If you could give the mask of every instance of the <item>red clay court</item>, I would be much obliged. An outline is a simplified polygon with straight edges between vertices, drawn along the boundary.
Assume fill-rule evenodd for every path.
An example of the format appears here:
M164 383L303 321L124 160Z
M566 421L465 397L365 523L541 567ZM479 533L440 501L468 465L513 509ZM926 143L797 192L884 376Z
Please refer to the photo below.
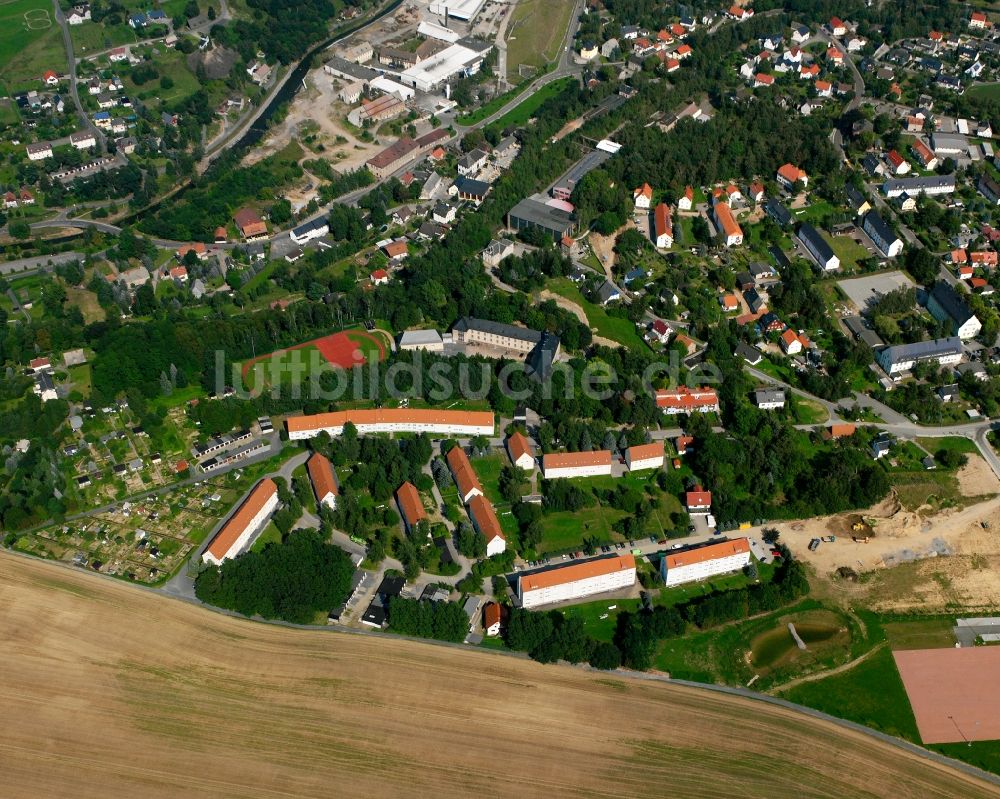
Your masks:
M380 362L386 357L386 344L382 335L360 330L349 330L335 333L290 347L275 351L244 362L241 373L245 377L255 363L272 359L290 351L311 347L315 347L326 361L332 365L347 369L353 368L370 360L370 356L376 353Z
M965 648L906 650L893 652L896 663L912 707L921 739L925 744L996 740L1000 738L1000 646L980 646Z

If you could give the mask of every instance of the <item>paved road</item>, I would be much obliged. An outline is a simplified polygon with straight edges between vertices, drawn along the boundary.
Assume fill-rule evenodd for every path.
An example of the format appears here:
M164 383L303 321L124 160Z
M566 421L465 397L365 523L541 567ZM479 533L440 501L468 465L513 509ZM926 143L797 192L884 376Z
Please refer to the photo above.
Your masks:
M81 122L81 130L94 132L99 144L103 145L105 138L103 132L93 124L83 107L79 95L77 80L77 61L74 54L74 49L69 26L58 0L53 0L55 18L60 27L63 39L69 71L70 94Z
M0 262L0 274L5 275L24 272L47 271L54 268L58 264L74 261L84 261L86 254L74 251L68 252L24 258Z

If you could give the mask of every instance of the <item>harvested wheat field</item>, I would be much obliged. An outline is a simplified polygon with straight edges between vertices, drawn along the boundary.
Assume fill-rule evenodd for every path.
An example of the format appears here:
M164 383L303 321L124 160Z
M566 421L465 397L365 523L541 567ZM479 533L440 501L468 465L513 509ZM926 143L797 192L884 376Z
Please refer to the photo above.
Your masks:
M854 732L785 709L688 688L630 680L488 654L395 640L279 628L227 617L90 575L4 554L0 556L0 630L4 643L2 693L5 723L0 752L4 797L248 797L353 796L470 797L530 796L815 797L1000 797L1000 788Z

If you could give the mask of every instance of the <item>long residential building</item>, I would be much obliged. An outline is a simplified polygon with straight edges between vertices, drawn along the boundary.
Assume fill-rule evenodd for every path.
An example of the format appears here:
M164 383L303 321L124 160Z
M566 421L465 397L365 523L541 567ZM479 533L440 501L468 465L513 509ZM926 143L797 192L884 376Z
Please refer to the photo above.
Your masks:
M879 364L888 374L893 375L908 371L918 362L933 361L942 366L956 364L961 360L963 351L962 342L958 335L953 337L887 347L879 352L876 357Z
M938 322L946 322L952 325L951 334L967 341L977 336L982 329L982 323L974 313L963 296L954 287L942 280L938 280L927 297L927 310Z
M862 227L865 232L872 240L884 256L890 258L899 255L903 249L903 242L876 211L871 210L863 218Z
M453 342L457 344L474 346L479 345L508 350L526 355L527 373L539 380L549 379L560 348L560 339L553 333L471 317L461 317L452 328Z
M491 502L481 493L472 497L468 504L468 509L470 517L476 530L483 535L486 541L486 553L487 557L503 553L506 548L506 540L494 508Z
M699 412L703 413L716 412L720 410L717 392L713 389L707 388L690 388L682 386L675 389L661 389L656 392L655 398L657 406L667 415Z
M889 198L895 198L905 194L914 197L920 194L935 195L954 193L956 188L955 176L951 175L943 176L924 176L890 179L885 181L882 188L884 194Z
M646 444L629 447L625 452L625 461L629 471L637 471L649 469L658 469L663 467L665 459L664 442L660 440Z
M244 551L251 542L254 535L261 529L277 508L278 502L277 486L272 479L266 478L259 482L240 506L214 537L202 555L203 562L219 565L224 561L235 557Z
M598 450L598 451L544 454L542 462L543 479L571 478L606 475L610 477L612 466L612 454L610 450Z
M747 537L734 540L727 540L667 554L662 558L660 566L661 576L666 586L672 586L704 579L717 575L739 571L751 561L751 551Z
M568 565L531 573L518 575L518 598L523 608L530 608L627 588L635 584L636 576L636 565L634 555L626 554L576 562Z
M716 203L713 209L713 213L717 227L724 242L727 247L742 245L744 235L742 229L736 221L729 204L721 201Z
M331 463L323 454L315 452L307 462L307 470L319 505L324 505L332 509L336 508L336 503L339 492L339 485Z
M427 519L427 514L416 488L411 482L405 482L396 490L396 499L404 525L408 531L412 530L418 523Z
M291 417L285 421L290 440L303 440L312 438L324 432L332 436L341 436L345 423L352 422L360 434L405 432L472 436L493 434L495 425L493 412L426 409L395 408L386 409L352 410Z
M404 137L370 158L365 164L373 175L379 178L385 178L400 170L407 164L419 156L431 151L440 142L449 138L447 131L441 127L415 139Z
M449 468L456 483L459 497L463 503L468 503L474 496L483 496L483 489L462 446L454 446L447 454L446 458Z
M832 271L840 268L840 261L833 251L830 245L815 227L808 223L803 223L797 232L797 237L822 271Z

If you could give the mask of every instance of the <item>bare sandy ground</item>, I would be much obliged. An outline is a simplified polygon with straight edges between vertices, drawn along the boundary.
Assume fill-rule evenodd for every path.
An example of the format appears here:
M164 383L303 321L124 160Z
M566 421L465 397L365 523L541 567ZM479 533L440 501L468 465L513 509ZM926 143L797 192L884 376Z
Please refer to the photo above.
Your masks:
M319 68L310 72L306 79L308 87L297 94L284 120L269 131L264 141L246 156L244 163L254 163L280 150L293 140L301 139L304 129L315 125L318 129L316 143L324 144L325 152L313 153L306 148L309 158L321 157L329 161L336 170L342 172L352 171L364 165L365 161L385 146L359 140L340 120L351 109L336 98L342 83Z
M863 602L881 610L904 610L943 611L960 607L966 610L1000 608L1000 496L960 508L939 511L926 506L908 512L892 499L861 514L843 514L781 525L782 538L798 556L812 565L819 577L829 578L841 567L848 567L865 576L859 581L836 580L836 592L852 601ZM1000 489L1000 483L980 456L970 456L968 464L957 474L963 495L970 497L994 496ZM852 541L851 525L861 517L874 524L868 543ZM832 534L838 538L834 543L823 543L814 553L807 550L810 539Z
M1000 797L998 788L849 730L789 710L679 686L649 683L475 651L383 638L287 629L227 617L88 574L3 553L0 557L0 628L4 643L4 677L0 685L5 724L0 749L3 797L340 797L662 796L681 797Z

